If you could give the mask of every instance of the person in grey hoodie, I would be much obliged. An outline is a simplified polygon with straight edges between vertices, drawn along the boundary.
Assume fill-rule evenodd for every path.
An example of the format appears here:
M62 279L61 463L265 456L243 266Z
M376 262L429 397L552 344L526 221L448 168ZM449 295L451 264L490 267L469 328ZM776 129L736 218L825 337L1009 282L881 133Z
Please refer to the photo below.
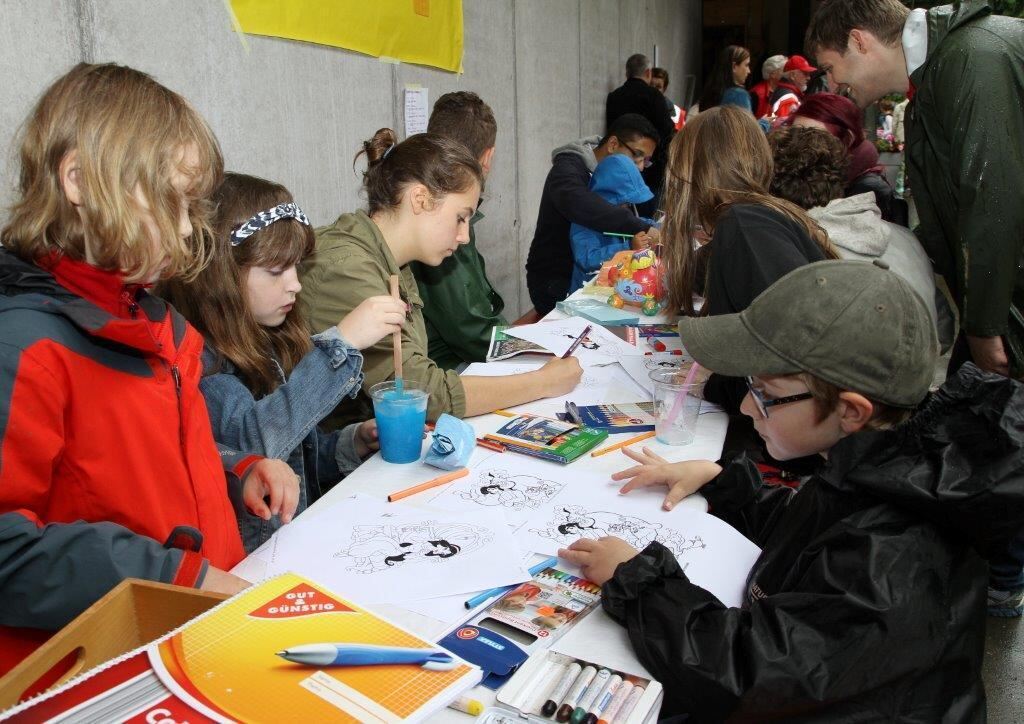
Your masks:
M942 353L950 349L956 334L956 319L946 294L937 286L933 267L925 251L913 233L906 228L883 220L873 192L868 192L843 199L847 155L841 142L827 132L814 128L793 126L780 128L768 135L775 168L770 190L772 194L801 206L828 234L837 251L843 258L869 261L880 260L907 281L923 300L936 326Z
M535 230L526 265L528 290L536 312L542 316L551 311L557 302L568 297L573 268L573 257L570 245L570 225L574 223L603 231L635 235L650 229L650 222L641 220L629 209L613 205L588 188L591 175L599 162L611 154L628 155L641 170L649 165L659 139L658 133L646 119L636 114L627 114L617 119L605 137L590 137L556 148L552 154L552 166L544 185Z

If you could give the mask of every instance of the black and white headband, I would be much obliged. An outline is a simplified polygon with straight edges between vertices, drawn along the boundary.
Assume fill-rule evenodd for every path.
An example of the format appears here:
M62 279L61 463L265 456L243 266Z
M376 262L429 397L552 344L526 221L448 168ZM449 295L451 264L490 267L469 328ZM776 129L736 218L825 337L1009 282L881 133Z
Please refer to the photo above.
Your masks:
M257 213L244 223L233 230L230 236L230 242L232 246L238 246L258 231L282 219L292 218L304 225L310 226L309 220L298 206L294 203L282 203L270 209Z

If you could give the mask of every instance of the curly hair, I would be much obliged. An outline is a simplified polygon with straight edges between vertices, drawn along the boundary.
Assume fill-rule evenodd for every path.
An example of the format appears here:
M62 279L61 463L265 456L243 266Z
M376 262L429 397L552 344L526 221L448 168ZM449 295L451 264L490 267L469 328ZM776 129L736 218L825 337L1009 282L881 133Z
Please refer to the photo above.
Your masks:
M817 128L793 126L779 128L769 134L768 139L774 162L774 173L770 186L771 194L794 203L804 209L826 206L832 200L842 197L846 183L847 152L842 143L828 132Z

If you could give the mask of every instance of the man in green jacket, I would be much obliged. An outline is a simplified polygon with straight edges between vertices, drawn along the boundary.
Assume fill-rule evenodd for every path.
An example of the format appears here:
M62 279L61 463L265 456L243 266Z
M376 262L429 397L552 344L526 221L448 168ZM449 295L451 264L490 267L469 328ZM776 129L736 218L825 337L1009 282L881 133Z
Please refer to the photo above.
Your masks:
M845 85L862 108L889 93L915 91L906 113L906 156L910 181L920 218L917 236L952 291L960 311L962 336L954 350L951 369L970 359L985 370L1020 379L1024 374L1024 274L1020 269L1024 233L1024 195L1021 191L1024 166L1024 21L995 15L985 0L968 0L927 10L909 10L896 0L823 0L812 19L806 38L807 49L835 85ZM1011 547L1007 557L991 560L989 614L1018 617L1024 610L1024 532Z
M433 268L417 262L411 264L423 303L423 312L427 329L429 357L442 369L454 369L465 363L485 361L493 326L508 324L502 315L504 301L487 278L484 260L476 246L475 231L477 223L484 218L479 209L470 221L470 242L460 247L439 266ZM474 92L459 91L442 95L434 105L428 124L428 132L445 136L461 143L478 159L486 177L493 161L497 127L492 110Z
M816 13L807 34L807 47L834 84L845 85L862 108L888 93L915 91L906 113L907 165L921 223L916 231L937 269L945 278L959 306L966 343L960 362L970 359L984 369L1019 378L1024 375L1024 277L1019 270L1024 228L1024 197L1020 192L1024 155L1024 20L993 15L989 2L973 0L912 12L896 0L825 0Z

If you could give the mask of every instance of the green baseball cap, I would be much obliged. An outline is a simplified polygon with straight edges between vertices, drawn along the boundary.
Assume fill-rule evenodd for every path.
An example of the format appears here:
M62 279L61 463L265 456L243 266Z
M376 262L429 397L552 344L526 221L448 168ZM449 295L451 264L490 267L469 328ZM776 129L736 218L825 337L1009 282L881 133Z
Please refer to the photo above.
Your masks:
M808 373L844 389L896 407L914 407L925 397L934 375L939 347L934 323L923 301L905 280L881 261L836 260L813 263L792 271L765 290L742 313L681 319L678 329L685 348L699 364L716 373L735 377Z

